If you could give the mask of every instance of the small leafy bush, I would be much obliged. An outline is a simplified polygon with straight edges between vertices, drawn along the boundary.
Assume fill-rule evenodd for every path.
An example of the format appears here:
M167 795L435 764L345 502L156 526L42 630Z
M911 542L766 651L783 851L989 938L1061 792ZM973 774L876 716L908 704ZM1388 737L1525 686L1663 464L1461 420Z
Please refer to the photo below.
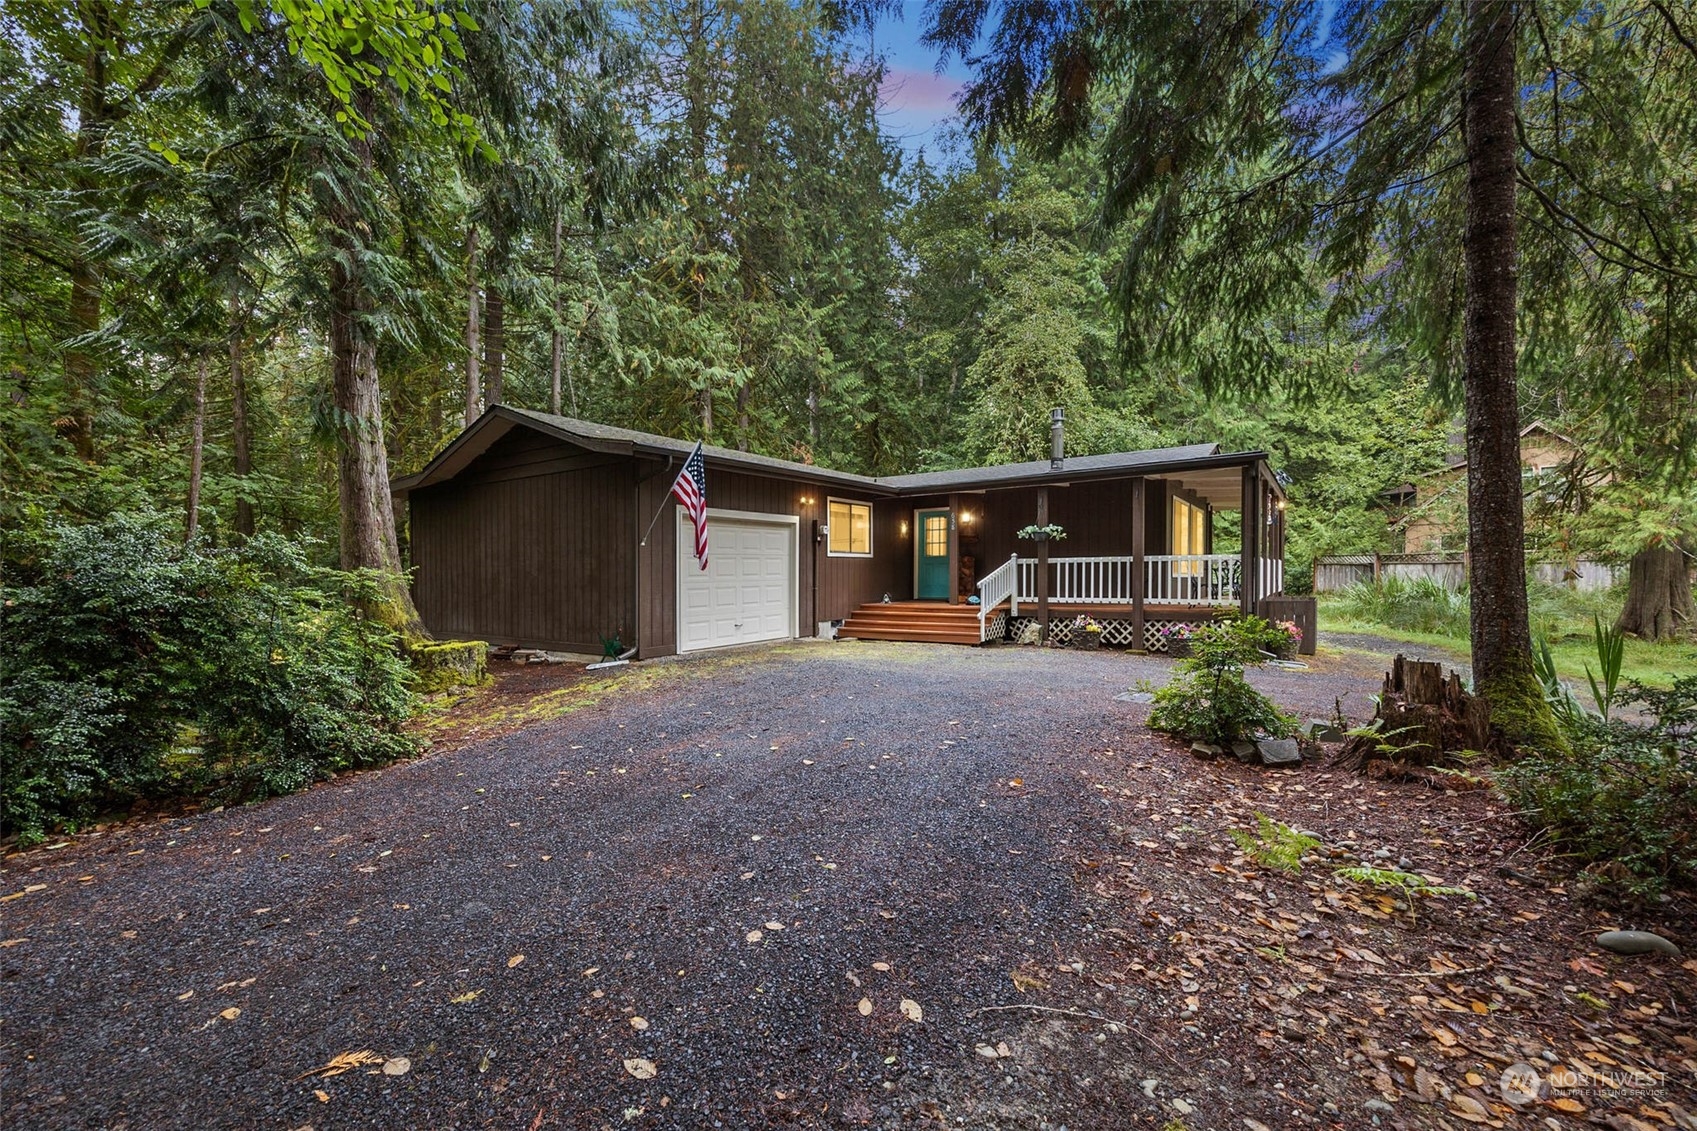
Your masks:
M392 759L415 749L399 727L414 707L408 672L388 631L358 614L355 601L370 594L371 578L309 566L299 546L272 535L255 539L237 551L179 544L170 521L146 514L117 516L86 526L50 525L6 533L0 552L6 573L0 603L0 826L30 843L56 824L72 824L137 801L189 794L234 801L291 791L336 771Z
M1603 866L1603 872L1632 894L1648 895L1669 886L1697 882L1697 677L1683 677L1665 691L1628 683L1619 697L1624 704L1641 704L1649 721L1633 722L1577 710L1560 716L1573 752L1562 758L1531 754L1501 770L1498 783L1530 822L1551 832L1559 845L1580 862Z
M1252 617L1198 628L1190 635L1191 655L1177 663L1177 674L1167 685L1155 691L1149 725L1156 730L1221 744L1258 736L1287 736L1293 733L1297 719L1283 712L1269 699L1249 685L1243 674L1246 666L1262 663L1261 645L1267 622Z

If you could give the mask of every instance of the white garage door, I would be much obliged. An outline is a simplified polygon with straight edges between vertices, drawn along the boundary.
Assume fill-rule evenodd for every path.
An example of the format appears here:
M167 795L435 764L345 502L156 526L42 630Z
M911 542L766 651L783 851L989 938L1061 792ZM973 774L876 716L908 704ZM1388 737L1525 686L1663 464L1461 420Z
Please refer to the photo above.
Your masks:
M678 521L678 651L683 652L736 644L792 638L796 635L796 541L798 527L794 519L765 520L739 512L709 511L709 568L702 572L693 556L693 528L680 507Z

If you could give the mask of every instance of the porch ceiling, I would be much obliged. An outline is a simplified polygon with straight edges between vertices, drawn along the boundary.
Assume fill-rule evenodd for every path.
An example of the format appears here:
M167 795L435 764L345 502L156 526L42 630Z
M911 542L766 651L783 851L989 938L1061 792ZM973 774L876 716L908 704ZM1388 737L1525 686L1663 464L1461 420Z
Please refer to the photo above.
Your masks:
M1190 471L1179 474L1167 474L1166 478L1194 492L1215 509L1237 510L1241 508L1243 468L1234 466L1221 468Z

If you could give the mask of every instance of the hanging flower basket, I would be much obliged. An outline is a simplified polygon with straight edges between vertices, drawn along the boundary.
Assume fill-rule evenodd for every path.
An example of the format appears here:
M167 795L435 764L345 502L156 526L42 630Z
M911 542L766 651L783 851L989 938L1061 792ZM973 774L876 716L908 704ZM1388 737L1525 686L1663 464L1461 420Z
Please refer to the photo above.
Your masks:
M1041 542L1052 540L1063 540L1066 536L1065 530L1057 524L1051 523L1043 526L1029 525L1016 532L1019 539Z

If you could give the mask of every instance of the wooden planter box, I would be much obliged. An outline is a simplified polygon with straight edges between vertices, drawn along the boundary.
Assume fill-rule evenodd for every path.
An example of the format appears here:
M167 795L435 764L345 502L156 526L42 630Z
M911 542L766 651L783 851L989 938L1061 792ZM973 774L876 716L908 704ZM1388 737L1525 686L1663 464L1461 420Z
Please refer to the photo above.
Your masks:
M1180 638L1174 637L1167 640L1167 654L1174 658L1185 658L1190 656L1192 652L1191 643L1188 638Z

